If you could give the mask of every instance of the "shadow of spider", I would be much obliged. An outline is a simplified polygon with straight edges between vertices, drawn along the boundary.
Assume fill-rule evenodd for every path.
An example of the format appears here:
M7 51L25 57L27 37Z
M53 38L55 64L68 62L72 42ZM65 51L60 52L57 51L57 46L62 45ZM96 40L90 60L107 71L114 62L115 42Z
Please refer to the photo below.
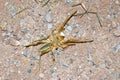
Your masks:
M77 13L73 16L80 16L81 19L84 15L89 14L95 14L101 27L102 27L102 26L99 16L97 12L89 11L88 12L88 8L87 10L85 6L83 3L80 3L72 5L72 7L75 7L80 5L83 9L85 11L82 13Z

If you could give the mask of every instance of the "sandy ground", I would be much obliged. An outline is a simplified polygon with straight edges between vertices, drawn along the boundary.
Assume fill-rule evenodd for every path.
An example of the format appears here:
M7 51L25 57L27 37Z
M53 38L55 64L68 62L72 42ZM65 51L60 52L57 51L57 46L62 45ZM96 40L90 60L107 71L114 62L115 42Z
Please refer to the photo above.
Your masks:
M0 0L0 80L120 80L120 0L65 0L50 0L43 8L42 5L48 0ZM94 14L90 14L86 15L81 18L77 16L72 17L65 27L65 29L63 32L67 39L68 38L93 37L95 41L87 43L78 43L63 50L61 48L55 51L55 62L52 61L51 56L51 52L41 57L41 67L39 72L38 62L39 58L39 54L38 50L40 46L36 46L23 49L23 46L35 40L48 36L53 28L57 29L63 22L72 9L77 9L78 13L85 12L80 6L74 7L71 6L80 2L84 3L84 4L89 11L93 11L98 13L101 21L102 27L100 25L97 18Z

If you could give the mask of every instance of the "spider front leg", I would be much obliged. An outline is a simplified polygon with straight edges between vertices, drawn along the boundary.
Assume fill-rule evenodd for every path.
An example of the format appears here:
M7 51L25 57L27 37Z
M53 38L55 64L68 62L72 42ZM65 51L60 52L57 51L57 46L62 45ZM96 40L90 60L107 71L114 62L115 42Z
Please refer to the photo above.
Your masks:
M56 48L54 47L52 50L52 61L55 61L55 52Z
M70 14L70 15L67 16L64 22L60 25L58 30L58 34L60 34L60 32L64 30L64 28L67 23L72 17L73 16L74 16L76 12L77 14L77 10L74 9Z

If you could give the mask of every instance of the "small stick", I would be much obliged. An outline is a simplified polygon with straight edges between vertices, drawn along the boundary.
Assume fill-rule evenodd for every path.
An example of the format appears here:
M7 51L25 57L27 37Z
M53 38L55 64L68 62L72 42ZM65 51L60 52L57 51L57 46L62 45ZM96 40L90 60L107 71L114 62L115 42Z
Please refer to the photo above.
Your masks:
M25 8L21 10L16 13L15 13L14 17L15 16L19 14L27 9L29 9L27 8L29 7Z

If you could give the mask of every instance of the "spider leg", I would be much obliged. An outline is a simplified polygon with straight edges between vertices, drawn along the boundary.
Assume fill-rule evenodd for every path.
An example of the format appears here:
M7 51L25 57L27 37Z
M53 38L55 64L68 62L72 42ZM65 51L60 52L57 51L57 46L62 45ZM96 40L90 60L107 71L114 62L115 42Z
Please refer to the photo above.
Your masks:
M55 56L54 51L55 53L56 48L53 48L52 51L52 61L55 61Z
M41 60L41 56L42 56L46 54L50 51L52 50L49 49L43 52L40 52L38 65L39 65L39 69L40 71Z
M39 70L40 72L40 68L41 66L40 67L41 63L41 55L39 55L39 63L38 61Z
M74 9L70 14L70 15L67 16L64 22L60 25L58 31L58 33L59 35L61 31L64 30L64 27L67 23L72 17L73 16L74 16L77 11L77 10Z
M83 37L85 38L73 39L69 39L64 41L63 43L81 43L92 42L93 40L93 38L89 37Z
M99 17L97 12L94 12L88 11L83 3L79 3L71 6L74 7L80 5L83 9L85 12L84 13L80 13L73 15L76 16L80 16L81 19L85 14L90 14L88 13L95 14L101 27L102 27L102 25Z
M76 44L74 43L66 43L59 46L64 49L65 48L69 46L72 46Z
M24 47L36 46L40 44L42 44L46 42L47 42L48 37L46 38L40 39L32 42L32 43L25 45Z

